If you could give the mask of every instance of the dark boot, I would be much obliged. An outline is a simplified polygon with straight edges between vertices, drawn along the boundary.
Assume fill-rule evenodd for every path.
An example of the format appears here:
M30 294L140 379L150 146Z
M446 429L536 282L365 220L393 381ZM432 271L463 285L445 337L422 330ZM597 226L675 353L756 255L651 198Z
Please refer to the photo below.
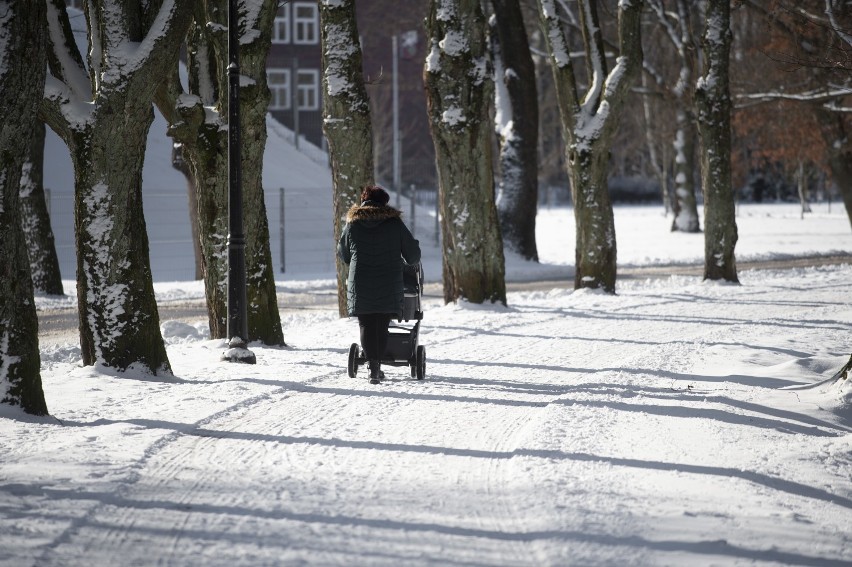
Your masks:
M370 360L368 364L370 373L370 384L376 384L380 383L382 377L382 373L380 367L380 362L376 360Z

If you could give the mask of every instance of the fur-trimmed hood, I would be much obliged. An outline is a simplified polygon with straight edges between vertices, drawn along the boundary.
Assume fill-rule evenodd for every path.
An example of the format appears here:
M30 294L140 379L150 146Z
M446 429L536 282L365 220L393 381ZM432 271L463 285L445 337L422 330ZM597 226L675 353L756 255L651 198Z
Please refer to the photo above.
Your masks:
M393 218L401 218L401 211L389 206L361 205L357 204L350 207L345 218L347 222L360 221L371 221L378 223Z

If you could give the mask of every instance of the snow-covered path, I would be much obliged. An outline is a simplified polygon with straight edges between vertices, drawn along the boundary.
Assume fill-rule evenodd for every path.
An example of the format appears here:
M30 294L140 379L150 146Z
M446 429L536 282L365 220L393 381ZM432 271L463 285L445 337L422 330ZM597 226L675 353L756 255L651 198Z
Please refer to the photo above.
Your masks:
M742 273L743 286L705 284L691 277L626 282L615 296L561 289L511 294L509 307L428 304L420 340L427 350L427 380L418 383L405 368L385 368L389 380L377 386L345 376L346 353L358 327L330 310L287 315L288 349L255 347L257 366L219 363L220 342L202 340L192 326L165 324L175 380L110 375L78 366L79 354L72 345L47 347L44 376L49 408L61 422L22 417L0 420L0 564L9 566L186 565L847 565L852 553L852 425L848 384L826 384L791 390L783 387L816 384L849 358L852 315L852 265Z

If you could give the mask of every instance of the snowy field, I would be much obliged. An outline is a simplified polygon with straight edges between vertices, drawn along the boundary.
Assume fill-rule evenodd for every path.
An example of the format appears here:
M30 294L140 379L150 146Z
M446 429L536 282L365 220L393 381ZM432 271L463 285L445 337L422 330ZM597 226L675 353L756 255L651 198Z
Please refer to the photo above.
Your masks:
M370 386L363 368L355 380L346 375L347 350L357 338L357 324L328 309L282 310L286 349L253 345L257 366L220 363L223 343L206 339L206 323L161 322L175 376L160 378L81 367L79 346L73 341L42 342L42 377L51 418L34 418L7 407L0 408L0 563L10 567L339 565L348 566L782 565L849 566L852 558L852 392L847 381L833 376L852 354L852 264L740 272L742 285L703 282L695 276L620 279L616 296L561 287L508 294L508 306L445 305L428 296L420 339L427 353L426 380L413 380L406 367L386 367L387 381ZM820 208L800 221L795 204L741 207L737 259L778 259L852 253L852 232L842 207ZM671 234L658 208L621 206L615 211L620 265L639 266L702 262L704 236ZM565 208L539 214L540 267L509 258L509 280L557 277L570 271L573 260L573 218ZM295 275L278 284L281 292L327 293L331 283ZM160 301L198 297L202 290L195 281L156 285ZM69 299L39 297L39 310L68 306ZM436 256L427 254L427 274L440 274Z

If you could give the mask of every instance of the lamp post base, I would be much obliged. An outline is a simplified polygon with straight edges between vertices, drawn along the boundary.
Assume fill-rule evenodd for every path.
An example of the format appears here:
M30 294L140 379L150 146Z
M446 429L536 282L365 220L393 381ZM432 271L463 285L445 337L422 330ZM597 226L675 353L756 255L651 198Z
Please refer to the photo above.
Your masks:
M221 355L221 360L224 361L248 364L256 364L256 357L254 353L248 349L246 344L240 337L235 337L230 340L228 346L230 347Z

